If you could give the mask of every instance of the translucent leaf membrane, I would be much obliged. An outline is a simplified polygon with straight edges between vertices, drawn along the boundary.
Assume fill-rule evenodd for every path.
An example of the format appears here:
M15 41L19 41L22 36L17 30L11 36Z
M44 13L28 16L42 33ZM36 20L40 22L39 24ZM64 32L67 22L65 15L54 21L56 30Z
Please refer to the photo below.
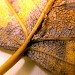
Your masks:
M0 0L0 26L1 26L5 27L11 19L10 12L5 2L3 1L5 0Z
M46 5L46 3L49 1L47 0L39 0L35 1L37 0L32 0L37 7L38 7L40 11L42 11Z
M7 49L16 50L20 47L23 42L24 42L25 36L22 29L21 28L20 24L18 22L18 18L16 21L16 18L13 12L10 7L7 5L6 1L2 0L1 2L0 0L0 8L1 6L0 11L1 9L0 14L0 19L1 17L0 22L1 20L0 25L0 47L3 47ZM38 18L41 13L40 10L36 4L33 4L35 3L31 0L6 0L9 1L11 5L9 5L14 7L12 8L15 9L15 13L18 14L19 18L23 23L26 27L27 25L27 27L29 34L32 29ZM46 0L45 1L43 4L43 1L41 1L41 3L39 3L40 1L38 1L39 6L43 7L42 8L41 10L43 10L45 6L47 2ZM7 27L4 27L5 26ZM45 5L44 4L45 3Z
M36 39L45 38L53 38L60 37L75 38L75 10L71 8L70 9L67 7L65 6L69 6L69 4L75 3L75 1L73 0L56 0L56 1L51 9L49 13L44 20L41 25L41 26L33 37L30 43L32 45L27 47L30 48L27 53L28 57L29 57L36 62L48 70L55 75L74 75L75 73L75 41L57 41L45 40L47 41L41 40L41 42ZM47 0L15 0L9 0L11 4L18 14L23 23L27 26L28 32L30 33L39 16L44 8L47 2ZM5 27L0 26L0 47L4 47L4 48L13 50L17 50L23 42L25 37L23 32L21 28L13 15L12 11L9 12L5 14L6 16L8 13L9 20L10 18L9 22L7 21L5 22L9 24L5 25L7 26ZM11 13L10 17L9 16L10 12ZM5 9L5 8L7 7L2 8ZM4 18L5 18L5 16L3 17ZM35 39L35 43L34 41Z
M5 2L5 0L0 0L0 47L2 47L6 49L12 49L13 50L19 48L20 46L23 42L25 38L25 36L21 27L20 26L20 25L14 15Z
M47 0L35 0L37 1L33 0L12 0L14 1L10 0L9 0L12 5L18 14L23 23L27 26L28 32L30 33L32 29L34 26L34 25L36 22L41 13L45 6L47 2ZM41 11L41 12L40 13L40 11Z

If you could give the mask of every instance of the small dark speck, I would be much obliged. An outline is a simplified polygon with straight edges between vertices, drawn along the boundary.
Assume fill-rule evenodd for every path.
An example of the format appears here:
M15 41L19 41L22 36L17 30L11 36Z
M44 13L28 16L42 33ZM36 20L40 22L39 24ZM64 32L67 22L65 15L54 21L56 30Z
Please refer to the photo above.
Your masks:
M75 47L73 47L73 51L75 51Z

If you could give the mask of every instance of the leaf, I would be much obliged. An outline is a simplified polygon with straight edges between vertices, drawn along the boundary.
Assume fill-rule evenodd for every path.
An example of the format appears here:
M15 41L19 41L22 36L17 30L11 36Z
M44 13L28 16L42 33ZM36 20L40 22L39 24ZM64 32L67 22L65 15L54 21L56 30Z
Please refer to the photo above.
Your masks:
M74 0L57 0L54 4L52 8L48 14L45 18L38 30L30 42L32 44L28 45L29 52L28 50L27 55L33 60L48 70L55 75L74 75L75 71L75 41L72 39L75 38L75 10L65 9L65 4L67 5L72 2L73 4L74 2ZM47 0L15 0L9 0L11 4L16 11L15 13L18 14L18 15L20 19L27 28L28 30L28 34L30 33L39 16L44 8L47 2ZM5 27L0 26L0 46L6 48L4 49L17 50L18 47L19 48L24 41L25 37L26 38L23 31L19 25L19 24L13 13L12 12L10 17L12 20L8 22L7 26ZM54 38L66 38L66 39L70 38L70 42L69 40L61 40L61 41ZM49 38L53 38L56 40L54 41ZM14 19L11 18L14 17ZM42 11L41 9L42 7ZM2 18L4 18L3 16ZM30 4L32 5L29 5ZM45 40L46 39L48 40Z
M18 14L21 20L26 26L28 30L29 34L30 33L32 29L34 26L34 25L36 22L41 13L45 6L47 2L47 0L42 1L44 0L35 0L37 1L33 0L13 0L13 2L11 2L11 0L10 1L12 6L13 6L16 11Z
M37 63L39 64L48 70L52 73L54 74L52 75L64 75L62 74L69 75L74 75L75 71L75 41L68 41L70 42L66 41L40 41L42 42L38 42L31 45L27 54L29 57Z
M0 2L0 4L3 8L2 12L3 12L1 15L0 17L1 18L0 22L1 20L0 25L0 47L4 47L5 49L16 50L21 46L24 41L26 37L24 34L23 30L21 29L23 28L25 28L23 27L21 28L20 24L21 22L21 26L22 24L25 26L26 26L28 33L29 34L34 26L34 25L36 22L38 18L45 6L47 2L47 0L41 1L43 0L37 0L37 6L36 3L34 0L10 0L8 1L12 4L9 5L10 4L7 5L6 1L2 0L4 1ZM4 14L4 10L5 11L9 13L4 16L5 12ZM7 20L5 16L10 17L10 21L8 18L7 17ZM13 6L13 8L12 6L13 10L11 9L11 5ZM39 6L43 8L40 10ZM5 6L3 5L2 4L2 3L6 5ZM19 16L15 16L16 13L16 15L19 14L17 15ZM15 15L14 13L12 12L15 12ZM1 21L2 19L3 21L4 22ZM5 25L5 27L2 26ZM21 20L22 22L19 21ZM1 7L0 9L1 11ZM2 15L3 14L3 17ZM4 25L1 25L2 24Z
M62 41L58 40L58 39L54 41L51 40L51 38L68 38L66 39L74 37L75 39L75 20L74 22L75 16L75 10L66 9L68 10L66 10L64 5L65 4L61 5L55 7L55 4L59 4L59 2L56 2L53 7L49 13L47 17L42 24L42 25L38 32L34 35L33 40L31 44L32 44L29 48L29 50L27 54L29 57L37 63L39 64L48 70L52 73L54 74L52 75L74 75L75 73L75 41L67 40L67 41L63 39ZM61 1L60 5L62 3ZM56 0L59 1L61 0ZM33 43L34 41L34 45Z

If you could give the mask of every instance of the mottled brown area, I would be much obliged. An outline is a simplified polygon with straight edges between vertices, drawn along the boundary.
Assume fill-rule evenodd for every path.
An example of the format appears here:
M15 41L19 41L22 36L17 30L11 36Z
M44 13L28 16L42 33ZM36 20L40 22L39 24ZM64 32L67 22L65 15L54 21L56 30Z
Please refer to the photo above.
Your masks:
M15 19L11 19L13 20L9 23L8 24L6 27L1 27L0 25L0 47L3 47L7 49L15 50L19 48L24 41L25 37L24 33L23 33L22 29L18 23Z
M53 6L53 7L49 14L48 15L46 22L43 26L44 26L46 30L44 31L44 27L42 30L42 32L44 32L46 33L44 34L40 34L44 36L42 37L49 37L47 38L52 37L75 37L75 28L74 30L75 26L75 10L73 10L65 9L65 8L64 4L66 3L68 3L64 0L65 2L63 5L55 6L57 7ZM41 29L37 35L33 35L36 37L33 39L40 38L39 34L41 33L41 32ZM60 3L64 2L62 0L58 0L56 1L60 1ZM54 5L57 4L56 2Z
M75 75L75 49L74 51L75 45L75 41L40 41L42 42L38 42L31 45L30 49L27 54L30 58L45 68L55 75ZM41 26L38 32L34 35L33 39L37 40L38 37L38 39L44 37L42 38L58 37L75 37L75 10L71 9L65 9L65 4L68 5L66 4L71 2L74 3L74 1L72 0L56 0L56 1L48 15L44 20L44 21Z
M65 4L68 5L70 4L68 3L75 3L75 0L56 0L53 6L50 11L45 17L42 23L41 24L41 25L33 37L30 43L32 43L28 45L28 49L27 53L28 57L29 57L37 63L41 65L44 68L48 70L52 73L54 74L52 75L75 75L75 41L49 41L51 40L43 41L38 41L34 42L34 40L36 40L40 38L44 38L57 37L74 37L75 39L75 10L67 8L66 10L65 8ZM6 28L0 27L0 47L3 47L7 49L16 50L20 47L24 40L25 39L24 34L21 28L18 23L14 20L12 22L8 23L8 24ZM36 6L33 11L31 11L29 16L28 17L26 22L27 24L29 33L30 33L40 14L40 12L37 6Z
M20 25L16 19L17 18L13 16L12 18L11 16L12 19L7 25L6 27L1 27L0 25L0 47L2 47L6 49L15 50L16 50L21 46L25 39L25 36L21 27L20 26ZM43 3L43 0L39 1L42 3L39 3L43 5L41 5L37 6L39 5L33 4L35 5L33 9L33 10L30 11L28 15L23 17L24 19L24 21L21 19L24 24L24 26L25 24L28 30L28 33L30 33L38 19L39 15L40 17L41 12L44 8L47 2L47 0L45 0ZM18 0L9 0L10 3L16 11L16 15L17 13L19 15L20 11L20 9L22 9L22 7L19 7L21 6L17 4ZM43 9L40 9L41 7ZM13 12L12 15L14 15ZM21 16L22 15L19 16L20 18ZM38 7L40 6L40 8Z
M37 6L37 2L36 4L35 0L30 0L33 2L34 6L32 10L30 11L28 15L21 18L22 21L26 26L28 30L28 33L30 33L37 21L42 11L46 5L47 4L47 0L40 0L40 2ZM23 7L23 5L18 5L17 2L18 4L18 0L9 0L9 1L19 15L20 13L20 12ZM22 0L20 1L23 2ZM19 17L21 17L20 15Z
M36 5L31 12L30 11L29 15L26 20L26 23L29 34L30 33L37 21L41 13L37 7Z
M68 57L68 52L70 54L69 52L73 50L69 48L68 49L67 51L66 46L67 44L68 46L68 42L66 41L43 41L45 42L40 42L33 44L28 52L28 56L33 60L44 67L45 68L51 72L55 75L64 75L62 74L69 75L74 75L75 71L75 60L73 61L69 60L68 61L69 58L66 59L67 55ZM70 42L75 44L75 42L73 41L68 41ZM73 58L74 56L74 60L75 58L75 56L74 54ZM75 54L75 51L73 51L74 53ZM75 45L73 46L74 48L75 46Z
M26 23L29 34L30 33L37 21L42 11L46 5L47 4L47 0L40 0L40 4L38 6L37 3L34 1L36 0L32 0L35 6L33 9L32 11L31 9L31 13L30 11L29 15L26 20Z

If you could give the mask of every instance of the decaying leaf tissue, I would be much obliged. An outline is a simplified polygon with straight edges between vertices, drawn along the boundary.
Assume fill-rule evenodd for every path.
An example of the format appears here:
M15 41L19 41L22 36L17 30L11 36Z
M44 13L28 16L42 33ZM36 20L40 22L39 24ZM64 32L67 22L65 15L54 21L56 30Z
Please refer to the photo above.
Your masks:
M27 48L28 49L27 54L28 58L29 57L37 63L41 65L42 67L46 69L52 73L52 75L75 75L75 40L71 40L72 37L72 39L75 38L75 0L56 0L49 12L46 16L41 24L41 25L38 30L33 37L29 44ZM22 44L26 38L20 25L20 24L15 17L11 10L6 4L4 1L3 4L0 4L3 8L4 9L5 7L5 11L2 10L3 11L1 12L0 10L0 18L3 17L4 21L1 20L0 25L0 47L2 47L6 49L15 50L17 50ZM37 21L37 20L48 1L49 0L21 0L9 0L11 4L16 11L16 12L22 21L23 23L26 27L28 31L28 33L29 35L32 29L33 29L34 25ZM52 40L49 38L65 38L66 40L62 39L63 40ZM31 3L31 6L25 3L27 3L27 2ZM6 12L2 17L2 12ZM70 39L70 40L67 40L69 37ZM6 9L7 7L7 11ZM6 16L8 17L5 17ZM1 8L0 9L1 10Z

